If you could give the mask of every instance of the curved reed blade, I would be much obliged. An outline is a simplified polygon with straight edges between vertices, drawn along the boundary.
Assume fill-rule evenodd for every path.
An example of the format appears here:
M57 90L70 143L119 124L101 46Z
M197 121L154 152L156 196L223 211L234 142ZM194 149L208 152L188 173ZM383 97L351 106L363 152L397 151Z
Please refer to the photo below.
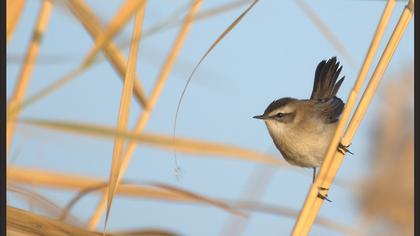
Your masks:
M67 189L79 191L77 195L70 200L60 215L60 220L65 219L73 206L85 195L93 192L107 188L108 184L104 181L95 178L49 171L45 170L40 170L29 168L15 167L9 169L7 176L10 182L24 184L54 188ZM130 181L123 181L117 187L116 194L121 195L139 198L145 198L164 201L172 201L186 203L197 203L212 206L239 216L244 216L243 212L239 211L222 201L195 193L176 187L158 183L138 183Z
M117 129L122 130L127 130L128 120L130 112L131 99L133 91L133 87L135 78L139 43L143 21L145 8L143 4L143 7L139 8L136 13L134 26L132 36L132 41L129 54L127 69L127 73L125 77L121 98L118 119ZM112 162L107 193L107 208L105 216L104 233L105 234L113 197L118 185L119 175L122 162L124 139L116 137L114 142L114 146L112 158Z
M98 137L113 138L117 137L126 139L132 142L136 142L170 150L177 150L175 151L199 155L215 155L215 157L220 156L242 160L249 161L277 166L285 166L284 161L274 156L269 155L242 148L229 145L183 138L174 138L170 136L142 133L140 134L136 132L119 130L112 128L103 126L99 126L95 124L87 124L64 122L29 119L22 119L17 121L22 123L54 130L86 135L90 135Z
M10 192L17 194L23 198L31 204L45 211L50 215L54 217L58 216L62 210L62 208L55 203L49 199L32 190L27 189L23 187L13 184L7 184L7 191ZM67 223L69 223L73 225L82 225L80 221L77 220L74 216L70 215L69 215Z
M28 211L9 206L7 206L7 235L12 236L36 236L40 235L57 236L73 236L77 235L90 236L97 236L101 235L100 233L73 226L44 216L38 215ZM140 230L108 234L111 236L141 236L145 235L150 236L172 236L177 234L164 230L156 229L148 229L144 230Z
M176 188L172 192L172 187L167 188L167 185L162 185L163 188L159 188L159 184L135 183L126 181L122 181L117 190L117 194L123 196L139 198L144 198L165 201L173 201L182 203L203 204L213 206L225 210L227 209L219 207L220 203L228 207L230 213L237 212L243 214L243 211L251 213L257 212L284 217L295 218L298 213L297 210L284 206L271 205L253 201L243 201L221 200L198 195L198 198L191 194L191 192ZM54 172L46 170L39 170L30 168L14 167L8 171L7 177L10 182L35 186L39 186L53 188L79 191L77 195L67 204L66 208L67 214L76 203L85 195L99 190L105 188L107 184L105 181L91 177L69 174L65 174L61 172ZM340 224L331 219L319 217L315 223L322 226L344 233L355 232L346 226ZM213 200L219 204L212 204Z
M90 236L98 236L101 235L97 232L88 231L84 229L69 225L59 221L42 216L26 211L16 208L7 205L7 235L22 235L22 233L25 235L34 235L65 236L79 235Z
M259 0L255 0L252 4L233 21L218 37L212 44L202 57L200 59L196 65L188 78L186 83L184 87L178 102L177 107L175 114L174 120L173 137L175 140L176 133L177 121L178 115L182 101L188 86L190 83L195 72L207 56L221 41L242 19L254 6L258 1ZM176 160L176 152L175 154L175 162Z
M189 191L183 190L179 188L165 184L159 183L155 183L150 185L173 192L176 192L187 196L197 200L199 202L203 202L217 207L229 212L238 216L245 217L247 217L247 215L231 207L225 203L223 202L199 195Z

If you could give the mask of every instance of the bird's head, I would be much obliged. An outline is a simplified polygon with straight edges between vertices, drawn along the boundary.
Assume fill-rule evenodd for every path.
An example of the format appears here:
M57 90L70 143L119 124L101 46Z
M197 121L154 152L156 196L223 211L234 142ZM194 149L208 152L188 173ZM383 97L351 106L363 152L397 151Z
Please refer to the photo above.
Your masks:
M299 104L297 99L286 97L287 98L282 98L274 101L267 107L262 115L255 116L252 118L258 119L262 119L270 130L276 130L279 132L289 125L293 124L295 120L296 114L297 109Z

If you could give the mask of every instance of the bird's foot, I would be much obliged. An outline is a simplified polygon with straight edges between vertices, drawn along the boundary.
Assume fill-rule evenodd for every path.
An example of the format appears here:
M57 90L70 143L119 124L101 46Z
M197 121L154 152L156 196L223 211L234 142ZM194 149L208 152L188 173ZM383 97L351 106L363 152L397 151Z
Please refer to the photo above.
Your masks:
M349 153L353 155L355 154L351 152L348 148L351 144L347 145L343 145L341 142L338 144L338 148L337 148L340 153L344 155L348 152Z
M330 202L332 202L331 200L327 198L328 196L328 194L326 194L324 195L319 192L318 191L317 197L323 199L321 200L326 200ZM328 190L328 188L320 187L319 186L319 190Z

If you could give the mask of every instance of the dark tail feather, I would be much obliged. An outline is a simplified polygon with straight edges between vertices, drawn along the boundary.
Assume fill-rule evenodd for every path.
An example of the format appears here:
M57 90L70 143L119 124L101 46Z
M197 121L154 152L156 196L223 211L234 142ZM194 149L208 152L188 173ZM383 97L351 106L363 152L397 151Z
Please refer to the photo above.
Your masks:
M323 60L318 65L315 72L314 84L312 92L310 99L322 99L334 97L338 91L344 79L344 75L337 83L337 79L342 69L342 68L337 61L336 57L333 57L327 61Z

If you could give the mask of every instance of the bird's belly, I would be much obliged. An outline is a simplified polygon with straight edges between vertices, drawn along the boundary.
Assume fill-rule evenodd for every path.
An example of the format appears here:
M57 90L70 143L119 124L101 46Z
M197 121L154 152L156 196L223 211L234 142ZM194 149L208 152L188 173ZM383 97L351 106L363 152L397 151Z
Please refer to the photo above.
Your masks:
M321 150L317 147L313 147L309 146L304 147L300 143L299 147L295 148L291 147L286 148L278 147L284 158L287 162L293 165L295 165L303 167L319 167L322 163L326 149Z
M307 132L299 134L300 133L295 132L296 135L281 135L284 137L277 137L274 143L281 153L286 161L291 164L303 167L319 167L322 163L324 159L327 149L332 137L333 133L328 129L321 132Z

